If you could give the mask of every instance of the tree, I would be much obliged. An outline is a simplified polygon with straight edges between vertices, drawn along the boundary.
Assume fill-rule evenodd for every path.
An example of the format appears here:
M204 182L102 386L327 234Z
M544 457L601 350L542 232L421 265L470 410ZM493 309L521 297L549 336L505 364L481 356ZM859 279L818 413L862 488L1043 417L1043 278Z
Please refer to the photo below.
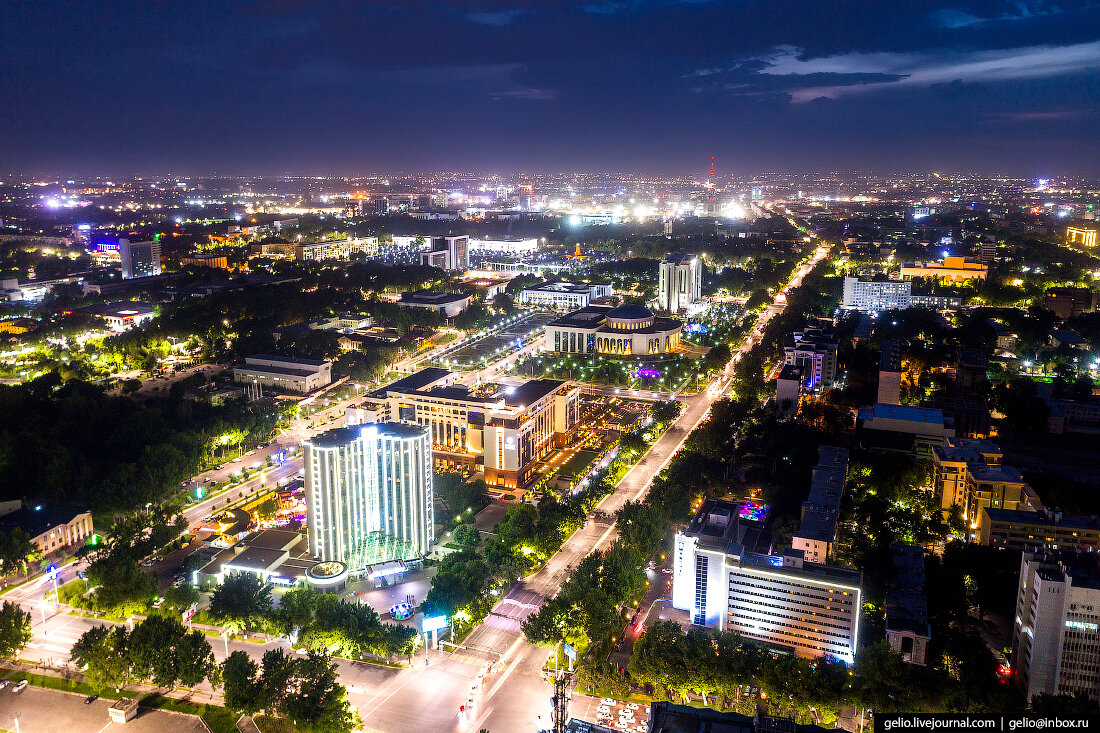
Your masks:
M132 679L131 663L127 651L127 633L124 627L95 626L84 633L73 646L71 653L72 658L83 670L90 683L98 689L114 688L116 691L127 685Z
M211 597L210 614L218 623L230 623L240 628L251 629L268 615L272 605L270 586L256 575L245 573L234 573L225 577L222 582L215 590Z
M254 715L264 707L264 693L258 678L259 667L244 651L233 651L222 665L223 695L226 708L247 715Z
M476 546L480 541L480 534L473 524L466 524L458 526L454 531L454 540L461 545L472 547Z
M297 660L295 675L297 692L285 699L281 712L298 725L319 733L340 733L356 729L360 723L356 709L348 702L345 688L337 682L336 666L327 655L311 653L304 659Z
M0 532L0 575L6 576L18 573L26 574L30 562L41 558L41 554L26 531L20 528L15 528L10 532Z
M157 686L173 688L178 684L193 686L208 678L216 678L217 665L214 660L212 649L201 632L196 631L188 632L178 619L159 616L151 616L135 626L127 641L127 650L134 676L148 681Z
M180 610L189 608L190 606L199 602L200 598L200 591L188 582L183 584L169 588L164 595L166 605Z
M125 553L113 553L106 558L92 562L87 572L89 583L96 588L94 596L96 608L120 616L129 616L144 609L155 593L156 587L151 577L142 571L136 560Z
M13 657L27 645L33 638L31 619L30 613L26 612L17 604L6 600L0 608L0 657Z
M282 647L266 651L261 661L261 672L259 681L262 692L262 708L271 713L281 712L286 699L291 692L296 670L296 659L286 652Z
M426 599L431 608L436 609L449 616L476 600L484 590L491 575L490 569L483 559L474 551L467 549L447 555L441 562Z

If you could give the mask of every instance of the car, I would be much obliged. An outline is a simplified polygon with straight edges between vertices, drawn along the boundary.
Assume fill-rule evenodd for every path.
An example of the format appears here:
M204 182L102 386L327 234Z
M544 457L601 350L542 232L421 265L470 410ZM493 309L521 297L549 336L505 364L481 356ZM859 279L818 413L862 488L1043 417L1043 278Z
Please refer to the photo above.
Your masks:
M9 684L10 683L6 680L0 680L0 690L2 690L6 688Z
M86 705L90 705L91 704L97 700L99 696L97 695L91 695L84 700L84 704Z
M13 692L16 693L20 692L28 686L28 680L20 680L13 688Z

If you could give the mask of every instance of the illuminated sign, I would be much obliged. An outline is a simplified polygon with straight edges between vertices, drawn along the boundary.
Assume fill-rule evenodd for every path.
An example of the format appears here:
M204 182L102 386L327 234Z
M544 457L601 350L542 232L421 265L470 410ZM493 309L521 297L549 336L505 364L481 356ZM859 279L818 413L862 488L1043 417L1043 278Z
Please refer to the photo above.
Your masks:
M1096 632L1100 628L1097 624L1072 620L1065 620L1065 627L1068 628L1086 631Z
M445 628L448 626L447 616L443 615L444 616L425 617L422 621L422 629L424 633L431 632Z

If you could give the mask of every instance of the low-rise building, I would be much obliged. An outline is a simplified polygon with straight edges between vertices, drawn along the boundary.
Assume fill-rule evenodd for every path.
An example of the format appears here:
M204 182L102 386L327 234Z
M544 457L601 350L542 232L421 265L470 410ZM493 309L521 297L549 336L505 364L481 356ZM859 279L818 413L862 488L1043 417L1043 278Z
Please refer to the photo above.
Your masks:
M800 527L792 536L792 548L803 552L805 561L824 564L831 560L833 543L835 543L842 499L847 477L848 450L833 446L821 446L819 450L819 461L813 470L809 497L802 505Z
M517 299L517 303L528 306L559 310L581 309L587 307L593 300L612 295L613 289L610 284L588 283L560 281L548 281L522 290Z
M226 255L209 252L194 252L180 258L180 262L181 266L196 266L220 269L228 269L228 259Z
M91 511L81 507L62 505L35 504L26 506L19 500L0 503L0 532L9 533L17 528L26 533L39 552L44 556L80 545L94 534Z
M112 331L121 332L137 326L155 317L155 307L150 303L135 301L122 301L124 302L95 304L84 307L81 311L104 322Z
M283 356L261 354L247 357L244 365L233 367L233 379L236 384L256 384L262 387L269 387L281 392L300 394L307 394L330 384L332 380L331 375L332 362Z
M679 350L683 322L676 319L655 316L652 311L641 306L607 306L591 305L550 322L544 329L544 347L546 351L586 354L594 353L629 356L643 356L674 353Z
M984 506L979 514L978 531L978 542L983 545L1026 551L1034 551L1043 549L1100 551L1100 519L1096 516L1065 515L1061 511L1045 508L1040 510L1018 509L998 509Z
M515 255L521 255L535 253L539 248L539 238L527 238L525 239L469 239L469 251L474 252L482 252L503 253Z
M319 562L308 552L306 535L300 532L274 529L266 529L246 535L219 551L201 568L195 571L190 579L193 584L201 588L218 584L228 575L236 573L257 576L266 583L289 586L306 580L308 570Z
M903 661L922 666L926 664L927 647L931 640L931 627L928 619L924 549L920 546L902 543L892 543L890 547L892 558L892 566L886 592L886 638L892 650L902 655Z
M297 259L307 261L340 260L350 260L353 254L359 253L369 256L377 254L379 247L378 237L373 236L369 237L349 237L343 240L325 240L316 242L300 243L295 245L295 255Z
M452 318L466 309L469 305L472 296L462 294L431 291L417 291L415 292L403 292L397 304L403 307L416 308L442 314L448 318Z
M1044 293L1041 307L1052 312L1063 320L1091 311L1093 303L1093 293L1086 288L1060 287L1053 287L1047 289Z
M862 444L869 449L890 452L904 452L927 458L931 455L933 446L942 445L954 435L954 427L941 409L883 404L877 404L872 407L861 409L857 421L857 429Z
M943 263L921 262L902 263L900 270L901 276L904 280L916 277L931 278L943 281L960 282L972 279L986 279L988 272L988 266L978 262L973 262L962 256L949 256L944 258Z
M910 299L911 307L921 307L938 311L956 311L962 307L962 298L957 296L937 295L921 295L913 294Z

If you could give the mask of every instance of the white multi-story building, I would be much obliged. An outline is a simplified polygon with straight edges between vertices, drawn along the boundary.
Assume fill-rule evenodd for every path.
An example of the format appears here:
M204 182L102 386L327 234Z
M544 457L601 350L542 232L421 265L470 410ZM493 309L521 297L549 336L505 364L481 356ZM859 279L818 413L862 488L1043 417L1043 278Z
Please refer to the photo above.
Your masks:
M502 387L476 392L455 383L455 375L442 368L427 368L372 392L348 412L348 423L396 422L428 428L436 466L442 469L484 470L486 483L493 486L521 489L535 478L539 461L556 448L564 445L579 423L580 388L565 382L542 379L533 380L518 386Z
M283 392L302 394L307 394L331 383L331 361L313 360L282 356L263 354L246 357L244 365L233 368L234 382L238 384L255 384L261 387L270 387Z
M659 266L659 280L657 296L658 309L673 313L678 313L687 310L702 298L702 267L697 256L681 253L674 253L665 257Z
M464 235L450 236L432 236L426 238L428 247L420 256L420 264L435 267L449 271L464 271L469 268L468 247L468 237Z
M527 288L522 291L517 299L518 304L555 310L574 310L587 307L593 299L610 296L613 291L612 285L606 284L560 281L551 281Z
M888 310L908 309L911 305L912 282L908 281L866 281L853 277L845 277L843 285L843 293L842 308L859 311L870 314Z
M858 643L858 622L861 606L861 575L858 571L805 561L803 551L787 550L781 557L750 552L739 541L741 533L729 511L717 508L713 501L706 502L686 530L675 533L672 607L688 611L693 624L738 632L746 638L805 658L830 657L851 664Z
M1029 699L1038 694L1071 694L1080 691L1095 699L1100 697L1100 571L1095 554L1024 552L1021 561L1013 638L1013 666L1017 683Z
M123 279L133 279L161 275L161 243L157 240L152 240L140 242L132 242L124 238L119 240L119 253Z
M539 238L528 238L526 239L505 239L501 240L483 239L470 239L469 244L469 249L472 253L476 251L487 252L504 253L516 255L530 254L536 252L539 248Z
M370 256L379 253L379 242L378 237L372 236L360 238L358 237L341 240L330 240L306 243L295 244L295 254L297 259L306 261L341 260L349 260L353 254L360 253Z
M304 463L309 551L320 560L342 562L353 572L377 562L423 557L434 542L434 515L431 450L429 431L422 426L383 423L333 429L305 441Z

